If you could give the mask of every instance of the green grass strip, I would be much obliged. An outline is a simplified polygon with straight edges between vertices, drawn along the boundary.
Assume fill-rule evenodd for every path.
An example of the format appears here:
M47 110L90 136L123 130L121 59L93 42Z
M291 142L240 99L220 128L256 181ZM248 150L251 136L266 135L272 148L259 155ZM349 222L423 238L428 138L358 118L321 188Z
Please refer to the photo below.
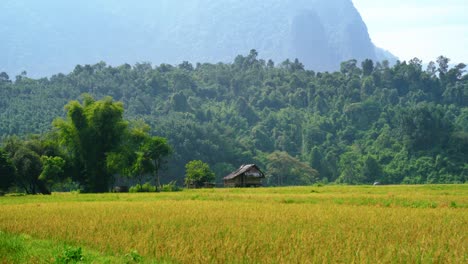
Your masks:
M164 261L158 261L146 260L135 251L130 252L126 254L118 256L114 256L106 255L96 251L86 248L68 245L64 243L57 242L46 240L39 240L25 234L20 235L7 233L0 230L0 263L168 263Z

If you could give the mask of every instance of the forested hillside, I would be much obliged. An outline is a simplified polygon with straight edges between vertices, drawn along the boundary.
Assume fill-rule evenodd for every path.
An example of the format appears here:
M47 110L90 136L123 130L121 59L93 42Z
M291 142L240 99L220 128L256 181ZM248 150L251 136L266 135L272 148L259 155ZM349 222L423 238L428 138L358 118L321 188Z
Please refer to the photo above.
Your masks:
M10 135L24 135L51 131L54 118L65 116L64 105L71 100L80 99L80 94L89 93L96 98L108 96L123 102L127 119L142 119L151 126L153 135L167 137L174 151L162 178L163 183L177 179L181 185L184 174L184 165L191 160L201 160L210 164L218 180L241 164L256 163L270 176L268 184L308 184L317 181L357 184L378 181L385 183L443 183L466 182L468 174L468 75L464 74L464 63L449 69L447 58L440 57L426 69L422 69L422 61L415 59L391 67L386 63L375 63L369 59L360 64L353 60L342 62L340 71L334 73L307 71L301 62L288 60L276 65L271 61L260 60L256 51L252 50L247 56L238 55L232 63L204 64L193 65L187 62L174 66L166 64L155 66L145 63L112 67L103 62L93 65L78 65L71 73L54 75L50 78L32 79L23 74L11 79L3 72L0 77L0 133L3 139ZM311 167L319 172L308 178L304 172Z

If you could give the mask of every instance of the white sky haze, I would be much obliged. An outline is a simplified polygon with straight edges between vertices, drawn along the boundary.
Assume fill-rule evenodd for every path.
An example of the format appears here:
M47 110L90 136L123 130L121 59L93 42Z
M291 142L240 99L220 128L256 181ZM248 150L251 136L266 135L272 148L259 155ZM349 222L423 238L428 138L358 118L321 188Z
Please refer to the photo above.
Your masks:
M368 28L370 36L374 44L391 52L402 60L408 60L417 57L425 63L436 59L439 55L443 55L451 59L451 63L458 63L463 62L468 64L468 0L352 0L361 15Z

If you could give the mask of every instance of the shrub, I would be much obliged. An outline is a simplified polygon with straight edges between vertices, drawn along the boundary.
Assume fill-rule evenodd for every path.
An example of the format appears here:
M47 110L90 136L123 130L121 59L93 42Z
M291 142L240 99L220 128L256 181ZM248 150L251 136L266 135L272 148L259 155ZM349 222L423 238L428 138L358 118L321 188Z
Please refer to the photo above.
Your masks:
M135 250L134 250L124 256L129 260L127 263L139 263L143 261L143 257Z
M55 263L65 264L72 263L76 263L84 260L81 247L76 248L70 247L65 247L65 248L61 255L60 255L55 259Z
M140 192L156 192L157 189L156 186L151 185L149 182L147 182L142 185L138 184L134 186L130 187L129 192L133 193Z
M176 185L176 181L172 181L167 184L162 185L161 190L163 192L174 192L181 191L181 188Z

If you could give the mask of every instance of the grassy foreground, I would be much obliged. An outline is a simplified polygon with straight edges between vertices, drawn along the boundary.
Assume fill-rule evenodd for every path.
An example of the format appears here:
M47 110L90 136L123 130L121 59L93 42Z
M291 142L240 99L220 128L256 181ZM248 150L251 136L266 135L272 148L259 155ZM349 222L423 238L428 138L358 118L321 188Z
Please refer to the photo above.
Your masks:
M205 263L370 263L468 263L468 185L430 185L426 186L335 186L245 189L221 189L187 190L177 193L127 194L54 194L50 196L36 196L0 197L0 263L41 263L60 262L71 249L83 248L83 261L87 263L130 263L134 262Z
M30 236L25 234L19 235L10 234L0 231L0 263L71 263L75 262L84 263L129 263L136 262L136 260L142 259L135 250L122 256L115 256L103 254L94 250L84 249L80 247L74 247L61 243L44 240L35 239Z

